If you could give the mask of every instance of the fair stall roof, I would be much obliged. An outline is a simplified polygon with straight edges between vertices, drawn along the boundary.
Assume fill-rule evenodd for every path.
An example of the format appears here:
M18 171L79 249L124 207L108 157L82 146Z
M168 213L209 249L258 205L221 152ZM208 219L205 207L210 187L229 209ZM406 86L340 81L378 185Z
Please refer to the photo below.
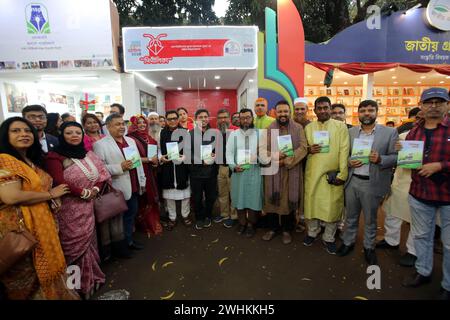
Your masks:
M183 90L213 90L218 88L223 89L237 89L249 70L192 70L190 71L176 70L170 71L151 71L137 72L149 81L156 87L158 87L164 90L176 90L180 88Z

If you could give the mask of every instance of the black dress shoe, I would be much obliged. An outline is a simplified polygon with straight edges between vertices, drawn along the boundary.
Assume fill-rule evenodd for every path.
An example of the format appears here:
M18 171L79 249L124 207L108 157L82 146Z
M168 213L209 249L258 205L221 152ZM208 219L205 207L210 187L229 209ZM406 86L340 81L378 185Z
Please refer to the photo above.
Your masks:
M391 250L398 249L399 247L399 245L394 245L396 246L391 245L384 239L383 239L376 244L376 248L383 249L393 249Z
M364 248L364 253L365 259L368 265L377 265L377 257L374 249L368 249Z
M238 226L237 234L239 235L243 235L246 229L246 225L239 224L241 225Z
M144 246L141 244L135 241L133 241L132 244L129 245L129 248L133 250L140 250L144 249Z
M438 295L438 300L449 301L450 301L450 291L448 291L441 287L440 290L439 297Z
M407 287L411 287L415 288L427 283L430 283L431 281L431 275L429 276L425 276L421 275L415 271L412 275L404 279L402 283L402 286Z
M342 257L348 255L354 248L354 244L353 244L349 246L342 244L339 248L336 253L336 255Z
M128 246L127 245L125 240L121 240L121 241L111 243L111 251L113 256L117 258L124 259L129 259L132 257L132 253Z
M407 253L401 257L399 261L399 265L405 267L414 267L415 263L417 259L417 257L416 256L409 253Z

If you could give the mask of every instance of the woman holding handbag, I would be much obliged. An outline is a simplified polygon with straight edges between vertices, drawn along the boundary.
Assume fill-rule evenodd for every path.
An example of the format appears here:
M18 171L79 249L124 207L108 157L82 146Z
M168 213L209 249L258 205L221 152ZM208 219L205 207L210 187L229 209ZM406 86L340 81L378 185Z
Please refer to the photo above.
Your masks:
M61 127L61 134L59 138L59 145L54 151L49 153L46 160L46 166L49 173L54 177L55 183L64 183L68 185L71 193L63 197L61 209L58 215L60 241L68 264L80 266L81 272L81 287L80 292L84 298L88 299L105 281L105 276L99 267L100 259L98 253L95 225L94 206L94 199L102 188L104 183L110 181L111 177L102 161L91 151L87 152L84 147L83 139L84 133L81 125L75 122L66 122Z
M148 133L148 124L146 119L143 115L132 116L130 120L131 124L128 130L128 136L135 140L137 146L141 157L146 178L146 191L139 199L139 211L137 219L137 224L148 236L162 234L162 227L160 223L159 196L157 185L156 173L155 168L158 164L158 159L157 152L152 158L148 158L148 149L151 146L157 146L157 141L152 138Z
M57 226L48 202L51 201L55 210L58 210L58 199L69 192L68 186L64 184L59 185L51 190L52 178L40 168L42 152L37 133L31 123L21 117L13 117L4 121L0 128L0 248L8 248L7 237L22 228L36 241L34 246L18 255L13 246L4 252L0 250L0 281L5 289L7 299L79 299L76 293L66 287L65 278L66 264L58 236Z

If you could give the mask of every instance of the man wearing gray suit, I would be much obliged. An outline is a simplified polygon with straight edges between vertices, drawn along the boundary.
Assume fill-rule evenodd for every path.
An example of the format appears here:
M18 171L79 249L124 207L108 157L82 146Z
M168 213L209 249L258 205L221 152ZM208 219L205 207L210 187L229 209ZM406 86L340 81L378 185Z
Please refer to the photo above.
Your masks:
M378 109L378 103L372 100L366 100L361 102L358 108L358 113L361 126L356 126L349 129L350 139L352 150L355 142L363 142L370 151L368 159L363 157L356 159L350 155L349 160L349 177L346 182L345 188L346 208L347 215L343 237L343 243L337 252L337 256L344 256L353 250L357 235L360 212L363 211L365 224L364 233L364 252L366 261L370 265L378 264L375 252L375 245L377 225L377 211L383 199L390 191L392 171L397 161L397 153L395 149L395 144L398 139L398 134L395 129L376 124Z

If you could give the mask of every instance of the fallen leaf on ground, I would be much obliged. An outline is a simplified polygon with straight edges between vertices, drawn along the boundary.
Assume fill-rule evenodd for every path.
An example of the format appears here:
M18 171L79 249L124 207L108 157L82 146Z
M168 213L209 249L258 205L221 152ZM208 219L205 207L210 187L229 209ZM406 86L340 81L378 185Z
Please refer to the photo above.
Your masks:
M191 234L191 237L197 237L199 236L195 234Z
M152 265L152 270L155 271L156 271L156 262L157 264L156 260Z
M218 238L213 241L210 243L216 243L220 240Z
M300 280L305 281L313 281L309 278L303 278Z
M228 261L228 257L226 257L221 259L220 259L218 264L219 264L220 267L227 259Z
M163 268L167 267L169 265L174 263L172 262L167 262L163 264L162 267Z
M162 300L166 300L170 299L174 296L175 292L174 290L173 292L166 296L162 297L159 298Z
M354 299L359 300L369 300L367 298L360 296L355 296Z
M227 245L224 249L225 251L228 250L228 246Z

